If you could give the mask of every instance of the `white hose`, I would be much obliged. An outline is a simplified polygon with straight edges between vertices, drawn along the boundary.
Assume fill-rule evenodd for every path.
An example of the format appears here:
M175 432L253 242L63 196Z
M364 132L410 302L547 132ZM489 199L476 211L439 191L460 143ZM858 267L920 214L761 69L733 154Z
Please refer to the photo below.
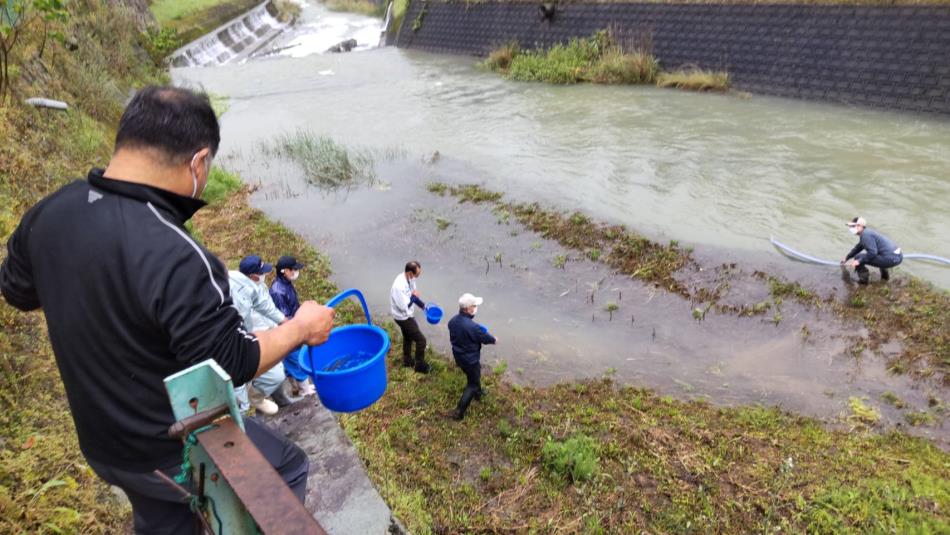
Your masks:
M783 253L792 258L801 261L830 266L839 266L840 262L831 261L818 258L800 252L792 248L777 241L774 237L770 237L771 243ZM903 254L903 259L920 260L926 260L940 263L950 265L950 259L934 255L914 253Z

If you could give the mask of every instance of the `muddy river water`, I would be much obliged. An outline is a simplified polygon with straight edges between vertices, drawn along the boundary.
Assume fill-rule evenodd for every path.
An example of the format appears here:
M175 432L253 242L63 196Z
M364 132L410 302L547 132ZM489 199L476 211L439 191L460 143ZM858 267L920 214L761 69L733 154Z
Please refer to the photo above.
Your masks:
M336 14L308 4L301 29L274 44L282 53L236 65L174 70L174 78L229 97L219 162L260 187L252 202L308 239L331 258L338 286L362 288L377 318L387 317L389 285L407 259L419 259L425 268L419 286L422 296L450 312L463 291L485 296L478 316L501 341L483 352L483 363L505 362L512 381L536 384L604 375L683 398L705 398L723 404L764 403L839 422L853 396L881 409L887 422L900 424L903 415L880 401L882 392L893 391L915 409L926 409L928 396L948 397L939 387L886 373L882 357L868 353L858 360L851 354L852 336L862 336L861 328L789 302L782 305L780 319L711 313L697 322L687 300L622 276L492 213L490 209L431 194L424 186L431 181L481 184L516 201L537 201L556 210L580 210L598 220L624 224L652 238L692 245L704 266L735 262L740 270L777 273L826 291L849 291L837 269L794 263L777 254L767 240L770 235L817 256L838 260L854 242L842 222L858 213L909 251L950 256L950 124L915 116L763 97L695 94L645 87L554 86L515 83L476 69L474 58L434 55L391 48L367 49L346 54L321 54L327 33L346 38L342 25L363 36L373 35L370 18ZM267 156L260 148L280 135L303 130L376 153L376 183L332 192L310 185L295 162ZM899 269L950 288L950 269L910 261ZM422 328L437 349L449 350L445 324ZM948 443L941 421L917 431ZM750 287L743 299L753 304L768 297L768 288ZM570 259L560 268L555 259L562 254Z

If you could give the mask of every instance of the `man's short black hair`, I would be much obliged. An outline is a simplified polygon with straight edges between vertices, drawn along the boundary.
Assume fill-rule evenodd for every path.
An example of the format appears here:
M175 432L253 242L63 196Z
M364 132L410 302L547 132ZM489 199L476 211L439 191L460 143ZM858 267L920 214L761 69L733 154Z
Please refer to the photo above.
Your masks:
M207 95L182 88L167 86L148 86L139 91L130 101L121 117L114 148L155 149L166 155L168 164L179 165L186 163L201 149L209 146L212 156L216 154L220 143L220 133L219 124Z
M409 261L405 266L405 272L408 273L417 274L419 269L421 268L421 264L417 261Z

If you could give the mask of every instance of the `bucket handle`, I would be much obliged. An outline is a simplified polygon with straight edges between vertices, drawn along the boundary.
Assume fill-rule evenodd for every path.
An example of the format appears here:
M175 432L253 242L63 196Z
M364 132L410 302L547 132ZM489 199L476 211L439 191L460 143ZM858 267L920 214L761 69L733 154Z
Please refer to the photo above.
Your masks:
M364 312L367 324L372 325L370 314L366 302L362 293L358 289L352 288L340 293L328 301L325 306L333 308L348 297L355 296L361 304Z
M350 296L355 296L360 302L364 312L367 324L372 325L370 314L366 302L362 293L358 289L352 288L344 291L329 300L325 306L333 308ZM308 359L309 345L303 344L298 352L298 361L303 371L309 374L313 371Z

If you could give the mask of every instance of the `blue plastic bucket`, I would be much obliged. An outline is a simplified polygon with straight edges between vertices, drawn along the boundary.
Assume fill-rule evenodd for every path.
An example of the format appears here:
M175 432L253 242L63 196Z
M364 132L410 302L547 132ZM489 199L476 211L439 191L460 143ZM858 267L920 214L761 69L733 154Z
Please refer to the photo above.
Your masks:
M425 310L427 322L433 325L438 324L441 320L443 316L443 310L436 304L431 303L427 305Z
M326 342L316 347L302 346L299 352L300 365L312 378L320 400L326 408L336 412L354 412L366 408L382 397L387 385L386 364L385 358L390 346L389 336L382 328L372 325L368 308L361 292L355 289L349 289L336 296L327 303L327 307L334 307L351 295L357 297L363 308L367 324L351 325L334 328Z

